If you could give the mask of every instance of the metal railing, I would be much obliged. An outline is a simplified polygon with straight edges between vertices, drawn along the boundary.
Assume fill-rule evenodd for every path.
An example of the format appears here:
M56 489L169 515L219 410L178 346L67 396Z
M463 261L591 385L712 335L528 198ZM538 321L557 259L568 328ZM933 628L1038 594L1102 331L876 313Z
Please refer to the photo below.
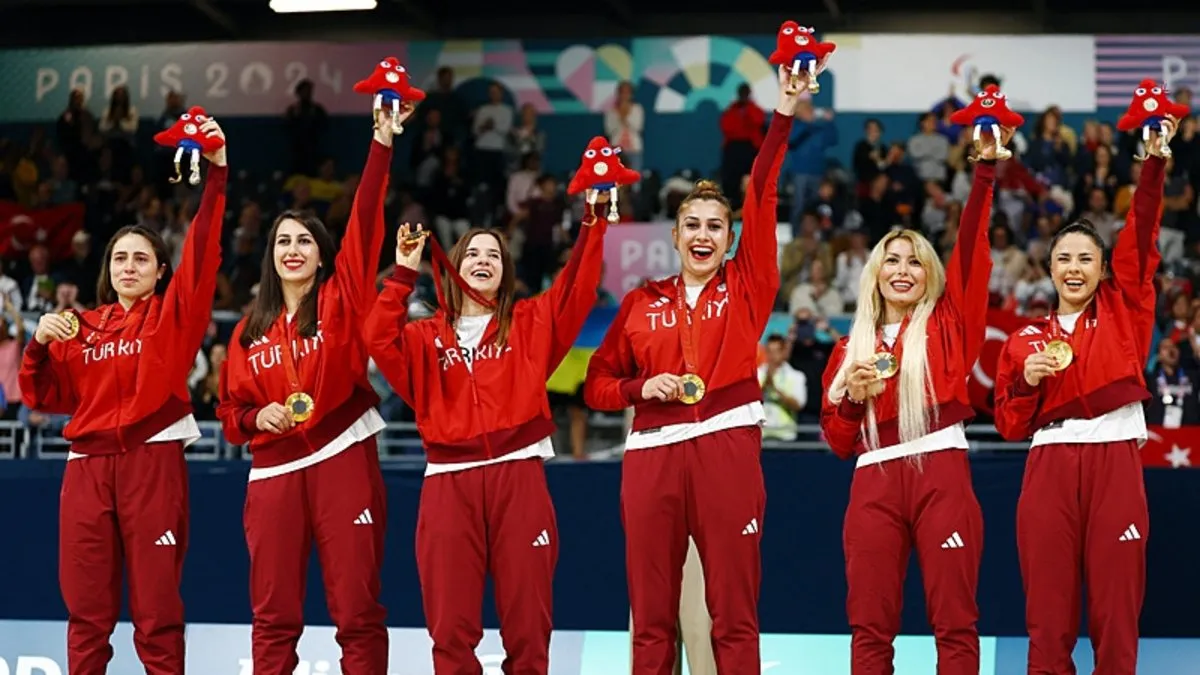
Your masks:
M36 459L41 460L64 460L68 452L68 444L58 431L40 427L31 427L17 421L0 421L0 460ZM381 458L389 462L420 464L424 462L421 440L413 423L391 422L378 437ZM250 461L246 447L232 444L225 439L218 422L203 421L198 423L202 437L186 449L186 456L191 461ZM794 426L798 439L791 441L768 439L764 441L764 449L779 451L829 452L828 445L821 440L819 425L803 424ZM966 430L972 451L997 452L1027 451L1029 443L1015 443L1003 441L991 425L971 425ZM619 459L623 446L623 422L619 418L595 416L589 423L593 431L606 439L606 449L593 455L595 459Z

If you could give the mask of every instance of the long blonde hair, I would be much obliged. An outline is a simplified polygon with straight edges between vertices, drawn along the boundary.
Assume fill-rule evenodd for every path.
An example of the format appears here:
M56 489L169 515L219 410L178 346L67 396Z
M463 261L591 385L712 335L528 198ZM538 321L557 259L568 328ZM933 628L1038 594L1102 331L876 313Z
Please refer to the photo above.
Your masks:
M877 350L877 331L884 319L885 302L879 287L878 276L891 242L902 239L910 243L916 257L926 272L926 293L912 309L908 324L902 336L901 365L899 372L899 427L900 443L914 440L927 434L931 423L929 399L934 389L927 356L927 323L945 288L945 271L932 245L919 233L913 230L897 230L889 233L873 248L862 273L856 311L844 357L827 393L829 400L836 405L847 395L847 376L853 363L873 357ZM873 384L867 402L867 415L864 425L868 449L880 447L873 398L885 389L882 381Z

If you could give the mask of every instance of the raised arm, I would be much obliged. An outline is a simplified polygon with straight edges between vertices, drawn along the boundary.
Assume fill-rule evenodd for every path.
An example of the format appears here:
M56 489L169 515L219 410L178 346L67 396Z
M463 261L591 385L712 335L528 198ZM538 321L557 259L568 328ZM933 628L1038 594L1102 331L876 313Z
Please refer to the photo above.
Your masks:
M773 115L766 137L754 162L742 212L741 239L731 262L739 277L746 280L752 315L758 332L763 330L772 309L780 284L777 243L777 199L779 175L794 117L776 111Z
M185 236L180 264L174 274L163 299L163 308L160 321L171 321L185 342L180 353L186 353L188 360L201 348L205 334L209 326L221 259L222 228L225 214L228 167L224 164L210 163L200 204Z
M1150 155L1142 164L1141 173L1124 227L1119 233L1112 254L1112 278L1130 308L1134 309L1137 322L1137 338L1145 342L1138 345L1138 353L1145 355L1149 352L1149 342L1154 320L1156 297L1154 279L1161 257L1157 244L1160 230L1165 172L1165 159Z
M390 277L385 280L383 288L366 318L363 330L368 352L378 368L395 392L410 405L414 405L414 392L410 350L421 348L419 344L410 344L406 339L408 331L408 300L418 279L418 273L415 269L398 264Z
M546 378L550 377L571 348L596 302L603 261L603 245L608 221L589 208L584 218L580 234L567 263L546 292L534 299L536 316L551 333L551 351L547 366Z
M845 460L852 456L861 434L862 424L866 414L866 404L856 404L845 394L837 404L829 399L828 392L844 358L847 341L844 337L835 346L830 355L823 377L820 423L825 441L836 455Z
M944 300L949 303L959 321L962 338L962 359L968 372L976 363L986 335L990 277L992 266L989 235L994 191L996 162L987 160L975 163L973 185L960 217L958 235L946 269L946 287Z
M52 351L50 344L43 344L35 338L29 340L24 351L18 378L22 403L30 410L46 413L72 415L78 406L79 400L73 386L73 381L66 365Z
M645 378L638 377L638 369L630 341L625 330L626 321L638 292L632 291L626 295L616 315L600 345L590 358L584 385L584 401L589 408L602 411L618 411L632 406L643 399L641 394Z
M384 239L384 200L392 156L391 137L377 131L356 192L349 220L335 263L334 281L340 299L352 320L357 323L369 312L376 293L375 280Z
M227 358L222 364L219 380L218 405L216 412L217 418L221 422L224 435L228 442L234 445L246 445L257 432L257 415L261 406L238 395L238 389L231 385L231 363L242 364L246 363L246 354L240 343L241 325L235 331L229 342Z
M1028 384L1024 376L1024 360L1016 352L1014 339L1010 338L1005 344L1000 355L997 368L997 375L994 385L994 423L1001 436L1009 441L1015 442L1031 438L1034 431L1033 425L1040 403L1041 389Z

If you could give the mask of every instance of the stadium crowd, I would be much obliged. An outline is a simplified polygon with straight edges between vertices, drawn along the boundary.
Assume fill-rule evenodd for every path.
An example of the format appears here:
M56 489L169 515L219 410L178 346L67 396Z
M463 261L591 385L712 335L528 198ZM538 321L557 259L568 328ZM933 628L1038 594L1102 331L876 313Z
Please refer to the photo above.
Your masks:
M781 191L781 222L791 222L793 236L780 247L782 286L776 309L790 316L791 331L768 340L760 378L784 369L792 378L769 395L794 421L815 421L821 370L839 333L831 319L852 313L863 264L874 242L896 225L920 229L947 256L956 237L958 216L971 184L970 131L949 123L949 115L964 103L952 97L935 103L908 128L885 128L879 120L867 120L858 139L841 139L832 112L802 101L789 145ZM35 129L27 139L0 139L0 222L31 214L68 233L16 244L17 236L6 239L0 287L6 330L0 332L0 383L5 417L37 426L63 422L21 407L16 377L31 318L46 311L94 304L99 252L113 231L133 222L162 232L177 257L199 193L167 181L173 173L170 150L153 146L148 137L172 124L188 107L184 94L171 92L157 117L138 112L121 86L104 102L89 102L76 90L53 127ZM456 91L454 70L443 67L406 134L411 152L393 180L388 203L388 223L424 222L447 247L473 224L504 228L511 240L523 294L539 293L556 273L573 241L583 205L563 194L567 177L542 171L541 156L555 139L547 136L532 105L514 109L500 84L491 85L486 102L474 108ZM1087 120L1079 130L1064 124L1061 111L1053 106L1037 114L1014 136L1011 147L1019 160L1000 164L991 237L995 266L990 282L993 308L1019 316L1045 313L1055 293L1047 272L1047 243L1057 229L1079 217L1090 219L1109 243L1123 225L1140 169L1140 136L1118 133L1109 121ZM319 152L330 118L304 81L281 119L290 142L290 164L269 176L252 176L233 165L222 266L213 308L218 312L191 377L197 419L215 419L217 375L233 322L254 295L271 221L282 209L311 209L339 234L347 222L357 180ZM1200 300L1194 287L1200 276L1200 137L1195 116L1187 117L1174 140L1162 220L1159 323L1146 374L1152 392L1165 387L1187 399L1182 424L1200 424L1200 398L1191 383L1200 378ZM626 82L602 117L609 140L623 148L625 165L643 170L644 181L621 196L626 221L669 220L697 177L690 171L664 177L643 162L645 111ZM722 184L736 203L764 131L765 113L745 85L720 118ZM436 300L428 267L409 302L419 318ZM377 376L385 419L408 420L406 409ZM578 396L560 398L581 426L588 420ZM853 142L851 166L831 159L832 149ZM1151 399L1147 422L1162 423L1161 406ZM598 288L597 304L615 304L615 298ZM1172 95L1190 106L1192 93L1183 88ZM573 454L582 455L582 438L572 437ZM380 280L391 271L385 254ZM984 75L979 88L998 80Z

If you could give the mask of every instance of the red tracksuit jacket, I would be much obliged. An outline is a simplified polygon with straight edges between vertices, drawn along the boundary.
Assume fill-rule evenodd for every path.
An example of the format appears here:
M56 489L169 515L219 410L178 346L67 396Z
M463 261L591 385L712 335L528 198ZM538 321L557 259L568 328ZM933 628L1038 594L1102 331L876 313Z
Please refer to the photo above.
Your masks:
M1064 371L1043 379L1038 387L1030 387L1024 379L1024 361L1031 353L1043 350L1055 334L1054 318L1046 317L1009 336L1000 357L995 385L995 425L1002 436L1011 441L1029 439L1036 430L1063 419L1091 419L1149 397L1142 370L1150 350L1155 316L1156 294L1154 279L1161 257L1157 247L1164 184L1165 160L1151 156L1144 162L1131 211L1112 251L1111 276L1101 282L1070 337L1076 361Z
M244 349L239 341L246 324L241 320L233 332L221 375L218 414L227 440L235 444L250 443L254 468L272 467L294 461L314 453L340 435L380 400L367 380L368 355L362 338L363 322L377 294L375 278L384 237L383 205L392 149L373 141L332 275L319 290L317 335L308 339L297 335L294 322L290 324L282 314L262 338ZM293 392L283 365L283 341L290 341L301 389L313 398L313 416L281 435L259 430L255 419L260 409L271 403L283 403Z
M981 162L976 165L971 192L961 215L958 236L946 270L946 288L927 324L927 363L933 386L934 407L929 432L937 431L974 417L966 383L985 341L989 292L988 286L992 267L989 238L996 167L994 163ZM822 395L821 427L826 441L837 455L843 459L868 451L863 427L867 406L851 402L848 396L835 405ZM886 380L884 391L873 400L880 448L899 444L899 376ZM848 337L843 337L832 351L823 377L824 391L828 391L844 358ZM895 343L895 354L903 362L901 335ZM876 284L875 278L862 282Z
M408 301L418 276L415 271L398 264L366 321L366 337L370 354L395 391L413 409L429 462L438 464L480 461L502 457L539 441L555 432L545 384L569 351L596 302L602 266L605 219L589 215L568 262L547 291L538 296L515 303L506 346L495 344L499 325L494 316L473 354L458 345L455 329L442 309L428 319L408 322ZM466 367L465 360L471 360L473 370Z
M641 390L646 379L664 373L684 374L685 364L679 324L687 319L677 315L678 294L685 292L679 275L660 281L651 281L626 295L599 348L590 359L583 392L587 406L599 410L618 410L635 407L634 432L673 424L702 421L742 405L761 400L762 392L757 377L757 346L770 315L780 285L776 231L777 192L779 173L793 119L775 112L753 167L744 206L740 241L732 259L705 285L696 303L698 334L698 374L706 384L705 397L692 406L675 401L642 400Z
M82 312L83 324L76 339L42 344L33 338L28 341L19 375L23 403L32 410L72 416L63 433L74 452L90 455L116 454L130 451L192 412L187 380L211 320L212 303L221 256L221 234L226 199L227 167L210 166L201 203L186 236L181 262L165 292L134 303L126 312L118 302ZM88 325L104 330L94 332Z

